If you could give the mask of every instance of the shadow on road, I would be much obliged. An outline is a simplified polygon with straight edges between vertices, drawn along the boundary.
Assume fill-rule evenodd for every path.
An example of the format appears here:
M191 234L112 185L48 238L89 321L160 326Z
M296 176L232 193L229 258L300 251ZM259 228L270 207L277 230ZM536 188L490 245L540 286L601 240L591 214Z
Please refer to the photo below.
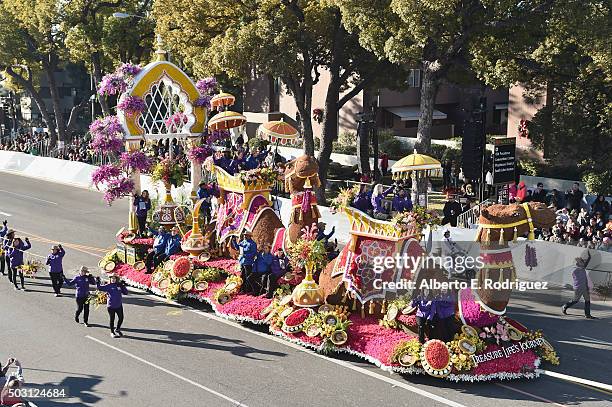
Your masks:
M254 356L252 355L264 355L278 357L284 357L287 353L259 349L249 346L243 345L243 341L226 338L220 336L204 334L169 331L162 330L135 328L123 328L124 338L132 340L157 343L177 346L181 346L226 352L236 356L243 357L255 360L268 361L273 360Z

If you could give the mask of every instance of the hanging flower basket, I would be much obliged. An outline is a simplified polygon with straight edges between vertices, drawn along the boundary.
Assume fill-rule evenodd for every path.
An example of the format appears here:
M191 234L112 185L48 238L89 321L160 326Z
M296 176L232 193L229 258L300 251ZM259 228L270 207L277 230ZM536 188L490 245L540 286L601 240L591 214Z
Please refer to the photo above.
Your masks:
M108 116L103 118L99 118L92 122L89 128L90 133L92 136L92 142L90 143L90 147L97 152L104 153L117 153L121 151L123 147L123 129L121 124L116 116Z
M111 73L113 74L108 74L103 77L98 85L98 94L107 96L112 95L117 95L122 93L126 91L128 86L122 75L115 73Z
M141 172L146 172L150 170L151 164L151 160L144 152L140 151L137 151L129 153L122 153L120 159L123 166L129 169L133 170L137 170Z
M133 116L142 113L146 108L146 104L143 99L137 96L126 96L121 99L117 105L117 109L122 111L129 116Z

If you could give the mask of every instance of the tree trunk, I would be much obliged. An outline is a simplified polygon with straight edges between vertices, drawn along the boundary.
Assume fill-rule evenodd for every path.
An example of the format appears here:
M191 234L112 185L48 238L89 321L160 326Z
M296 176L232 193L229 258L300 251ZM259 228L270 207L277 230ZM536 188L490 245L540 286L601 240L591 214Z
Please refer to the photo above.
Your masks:
M431 148L431 133L436 94L439 86L441 64L437 61L423 61L420 107L420 116L417 131L417 138L415 147L419 153L428 153Z
M300 85L299 81L295 78L289 77L283 77L283 82L287 87L293 96L300 118L301 131L304 141L303 140L304 153L308 155L314 156L314 143L311 113L312 105L312 93L313 85L312 78L307 76Z
M550 158L551 147L552 143L553 125L553 119L552 115L554 107L553 105L554 101L553 95L554 93L554 86L551 79L546 84L545 109L544 108L545 116L545 128L550 130L543 133L543 139L542 148L543 158L546 159Z
M328 88L326 97L321 140L321 149L318 157L319 165L319 177L321 182L321 186L317 191L317 199L320 204L325 204L326 200L325 195L327 176L330 160L331 153L333 152L333 142L337 139L338 133L338 104L339 92L338 80L333 73Z
M359 172L366 175L370 172L369 153L369 124L367 120L363 120L359 122L357 133L357 138L358 142L357 155L359 168Z
M99 52L94 52L91 57L92 61L93 73L96 93L97 95L98 86L102 78L102 72L101 61ZM111 114L106 98L102 95L98 95L98 100L101 107L102 112L103 116L110 116Z
M57 133L57 141L66 141L66 128L58 90L55 75L56 62L52 60L56 58L52 54L50 57L51 61L43 64L47 75L55 118ZM54 144L53 139L50 144Z
M36 104L42 116L44 121L48 128L50 137L50 148L55 147L55 140L57 139L57 135L54 123L52 121L43 99L35 88L32 82L31 73L28 68L28 77L27 79L13 71L12 67L7 67L6 71L10 76L16 80L18 84L24 88L32 98Z

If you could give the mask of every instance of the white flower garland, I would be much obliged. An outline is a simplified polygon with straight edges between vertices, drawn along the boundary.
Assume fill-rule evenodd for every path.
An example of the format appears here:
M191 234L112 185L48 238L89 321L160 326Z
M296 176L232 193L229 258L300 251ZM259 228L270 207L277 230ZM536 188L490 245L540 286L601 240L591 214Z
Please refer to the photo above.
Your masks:
M538 358L534 362L535 371L524 373L499 372L486 375L450 374L444 378L455 382L475 382L495 380L533 379L539 377L541 372L539 368L542 359ZM341 347L333 346L330 349L337 353L344 353L356 356L378 367L383 370L391 373L412 374L426 374L425 370L421 368L415 367L393 366L384 364L379 360L372 356L351 349L347 347ZM190 292L183 295L183 297L194 299L209 304L216 315L227 320L237 322L247 322L259 325L265 324L265 320L256 320L252 318L238 315L221 313L217 308L217 304L209 298L198 295L195 293ZM317 345L303 341L299 339L290 337L280 330L274 329L270 324L270 333L287 341L313 350L319 353L325 348L324 343ZM149 291L154 294L163 297L165 296L159 288L138 283L129 279L123 279L128 285Z

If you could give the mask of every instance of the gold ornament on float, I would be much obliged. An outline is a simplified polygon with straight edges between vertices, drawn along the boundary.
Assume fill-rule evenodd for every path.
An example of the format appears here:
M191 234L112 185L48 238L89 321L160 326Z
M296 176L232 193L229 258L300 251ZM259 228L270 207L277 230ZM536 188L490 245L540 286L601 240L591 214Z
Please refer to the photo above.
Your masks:
M314 262L307 262L305 266L306 270L306 275L303 281L294 288L292 295L293 304L300 307L315 307L323 304L325 295L323 290L319 286L313 279L313 274Z

